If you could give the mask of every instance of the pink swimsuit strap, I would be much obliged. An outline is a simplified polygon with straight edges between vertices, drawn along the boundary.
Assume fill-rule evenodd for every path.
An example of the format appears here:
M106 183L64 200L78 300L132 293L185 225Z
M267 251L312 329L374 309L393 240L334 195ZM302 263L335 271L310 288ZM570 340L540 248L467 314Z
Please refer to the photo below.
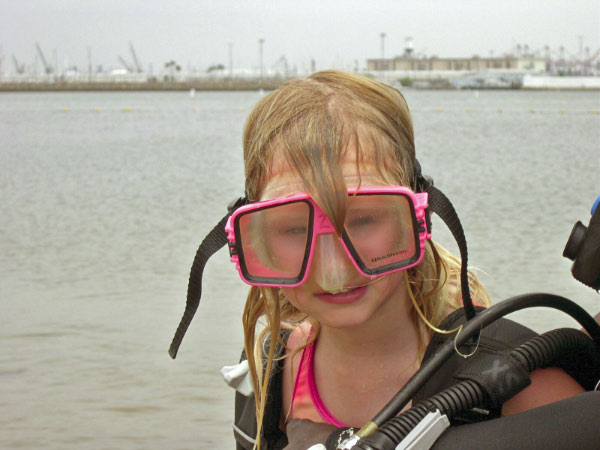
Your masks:
M339 427L344 427L348 426L338 420L331 414L322 401L317 388L314 375L314 357L315 341L304 348L302 354L296 378L292 395L292 402L290 418L303 418L315 421L321 421ZM312 335L312 329L310 330L309 339ZM295 409L297 414L293 414Z

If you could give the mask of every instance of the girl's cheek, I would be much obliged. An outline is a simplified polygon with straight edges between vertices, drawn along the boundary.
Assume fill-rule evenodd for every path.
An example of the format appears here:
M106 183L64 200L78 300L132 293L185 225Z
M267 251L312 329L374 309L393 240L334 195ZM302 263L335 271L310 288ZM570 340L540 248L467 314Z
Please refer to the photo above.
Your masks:
M296 288L281 288L281 290L283 294L289 302L290 303L297 309L301 311L302 311L302 307L301 309L302 304L299 300L298 292Z

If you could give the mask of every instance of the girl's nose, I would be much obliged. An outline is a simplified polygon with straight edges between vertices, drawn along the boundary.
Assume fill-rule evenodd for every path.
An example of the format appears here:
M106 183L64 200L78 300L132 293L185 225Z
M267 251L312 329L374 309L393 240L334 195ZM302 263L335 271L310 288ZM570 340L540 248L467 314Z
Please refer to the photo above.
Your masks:
M335 233L325 233L319 235L315 244L315 253L311 265L311 275L320 288L329 292L335 292L343 289L356 274L357 272L344 248Z

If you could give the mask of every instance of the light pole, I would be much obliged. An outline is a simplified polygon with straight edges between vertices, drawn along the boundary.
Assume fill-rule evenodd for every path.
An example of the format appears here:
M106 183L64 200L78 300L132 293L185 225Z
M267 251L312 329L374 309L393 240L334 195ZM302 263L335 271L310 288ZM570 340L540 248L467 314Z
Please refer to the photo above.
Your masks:
M579 60L577 65L578 67L579 74L582 75L583 73L583 42L584 36L582 35L577 35L579 43Z
M383 60L385 57L385 50L384 43L386 35L385 31L384 33L383 31L381 34L380 32L381 44L381 59Z
M231 42L228 43L229 57L229 77L232 78L233 78L233 55L232 51L233 43Z
M262 38L258 40L259 46L259 56L260 74L260 78L262 82L262 80L264 75L263 56L263 45L265 40L266 39Z
M92 62L91 47L89 46L87 47L88 65L88 82L91 82L92 74Z

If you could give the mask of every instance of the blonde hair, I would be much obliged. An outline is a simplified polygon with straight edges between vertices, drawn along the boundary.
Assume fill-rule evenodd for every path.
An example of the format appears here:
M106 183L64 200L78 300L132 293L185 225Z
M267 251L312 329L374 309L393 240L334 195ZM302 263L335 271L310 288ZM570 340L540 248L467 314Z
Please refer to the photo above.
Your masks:
M303 80L294 80L286 83L260 100L248 117L243 138L246 184L246 194L251 202L258 200L269 178L282 166L290 167L299 174L307 191L317 202L341 235L347 204L347 193L340 162L348 148L355 148L357 172L362 164L368 163L377 168L382 179L391 184L413 186L415 153L412 121L407 103L399 91L387 85L362 76L335 71L327 71L314 74ZM280 328L293 328L303 321L312 319L299 311L276 288L251 287L243 314L245 349L255 390L257 425L257 435L260 436L267 392L277 344L285 346L280 337ZM423 262L408 272L410 287L425 317L437 327L449 312L462 306L460 295L460 260L439 245L428 241ZM489 301L487 295L477 278L470 274L471 293L474 299L486 305ZM411 319L417 329L423 329L422 321L413 309ZM257 335L257 324L262 316L266 319L266 327ZM311 342L318 336L319 324L313 320L314 332ZM422 338L419 345L421 357L427 343ZM268 352L264 344L270 342ZM267 357L263 368L263 355ZM260 437L256 443L260 449Z

